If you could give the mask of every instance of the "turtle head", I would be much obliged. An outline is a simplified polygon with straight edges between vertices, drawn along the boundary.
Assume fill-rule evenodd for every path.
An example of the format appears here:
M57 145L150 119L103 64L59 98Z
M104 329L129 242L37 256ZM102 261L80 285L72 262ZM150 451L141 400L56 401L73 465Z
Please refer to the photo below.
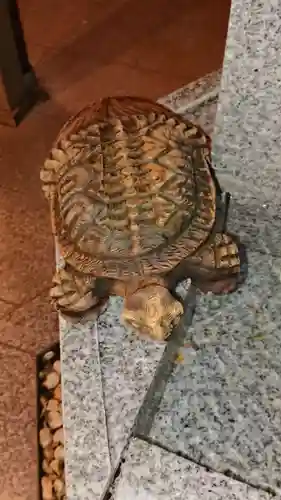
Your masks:
M139 289L131 295L126 298L122 318L124 323L143 334L159 341L163 341L167 339L171 333L173 328L178 322L183 312L183 307L181 303L174 299L165 287L157 285L151 285L143 288Z

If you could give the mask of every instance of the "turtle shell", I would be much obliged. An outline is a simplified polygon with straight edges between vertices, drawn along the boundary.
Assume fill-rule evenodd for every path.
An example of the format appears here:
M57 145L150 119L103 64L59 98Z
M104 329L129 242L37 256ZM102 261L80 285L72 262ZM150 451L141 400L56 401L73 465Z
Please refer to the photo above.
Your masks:
M145 99L129 97L111 97L84 109L63 127L41 173L44 191L50 202L53 230L57 237L61 252L65 259L78 270L100 276L115 278L131 275L148 275L168 272L184 259L191 255L206 241L215 222L216 204L216 190L210 170L210 158L209 139L201 129L159 104Z

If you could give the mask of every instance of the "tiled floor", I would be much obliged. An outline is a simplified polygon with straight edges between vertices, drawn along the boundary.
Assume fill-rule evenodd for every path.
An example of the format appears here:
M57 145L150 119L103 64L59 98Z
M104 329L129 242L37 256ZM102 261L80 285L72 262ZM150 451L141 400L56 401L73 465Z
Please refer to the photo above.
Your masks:
M113 500L150 500L157 499L166 500L175 499L180 500L184 499L193 500L268 500L273 499L266 492L255 490L246 484L206 469L192 462L167 451L162 448L137 439L132 439L125 455L125 459L121 467L121 472L116 481L113 488Z
M52 0L40 2L33 0L19 0L31 59L40 78L51 95L51 99L34 110L18 129L0 128L0 274L1 278L0 305L0 500L34 500L36 496L35 375L34 354L58 338L56 316L49 307L47 295L52 272L54 250L50 235L49 214L40 190L39 168L59 128L69 115L91 100L109 93L135 93L154 98L162 96L203 75L220 67L223 56L230 0L203 0L199 2L188 0L144 0L138 3L131 0L82 0L76 1Z

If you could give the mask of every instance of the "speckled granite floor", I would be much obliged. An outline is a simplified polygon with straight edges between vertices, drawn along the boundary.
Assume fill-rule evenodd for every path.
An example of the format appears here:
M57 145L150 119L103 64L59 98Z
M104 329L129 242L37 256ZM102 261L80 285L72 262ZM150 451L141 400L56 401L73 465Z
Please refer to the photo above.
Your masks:
M164 450L160 447L148 444L140 439L133 439L125 455L125 463L121 468L121 472L113 488L113 495L112 500L187 500L268 500L272 497L268 494L255 489L243 483L236 481L221 474L210 471L190 461Z
M192 326L186 333L186 342L195 346L182 349L183 363L177 366L168 382L160 407L156 414L149 434L155 441L200 463L211 467L217 471L231 471L252 484L264 487L271 486L279 490L281 483L281 445L280 441L281 425L281 396L280 333L281 319L280 310L281 296L280 275L281 260L258 252L249 251L250 269L247 284L237 293L230 298L217 299L199 297Z
M112 299L110 306L94 325L89 322L70 328L61 320L61 341L64 399L64 421L66 437L66 477L69 500L142 500L175 499L184 500L247 499L256 500L269 499L275 491L280 496L281 458L280 432L281 426L281 367L279 363L281 344L279 336L281 292L280 277L281 252L278 243L280 232L280 221L274 207L263 204L255 190L228 177L226 172L227 183L232 185L234 194L230 215L230 229L238 230L249 249L250 269L247 284L238 292L230 297L219 298L198 296L195 315L179 348L177 338L166 346L138 339L119 325L120 299ZM216 95L221 75L216 73L161 100L174 109L195 120L211 133L216 111ZM181 353L181 363L172 363L177 352ZM193 312L187 307L186 320L190 321ZM189 293L192 302L194 295L191 289Z

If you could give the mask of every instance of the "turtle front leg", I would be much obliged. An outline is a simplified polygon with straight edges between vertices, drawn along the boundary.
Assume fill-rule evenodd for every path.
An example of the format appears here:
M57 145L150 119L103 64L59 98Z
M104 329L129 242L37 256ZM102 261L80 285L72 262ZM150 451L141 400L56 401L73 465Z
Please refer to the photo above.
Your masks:
M63 268L57 269L53 279L53 285L50 292L52 302L56 309L68 320L75 322L79 321L83 318L87 319L96 319L107 300L107 298L101 299L95 295L96 278L91 276L78 273L66 263Z
M122 316L124 323L129 325L141 333L149 336L155 340L162 341L166 340L171 333L173 328L178 322L183 312L183 307L181 303L174 299L165 287L153 284L137 290L125 299L125 304Z
M193 264L190 274L194 285L204 293L211 292L217 294L230 293L236 290L243 279L241 271L241 252L243 247L234 236L226 233L217 233L212 241L206 245L195 255L188 261L188 267Z

